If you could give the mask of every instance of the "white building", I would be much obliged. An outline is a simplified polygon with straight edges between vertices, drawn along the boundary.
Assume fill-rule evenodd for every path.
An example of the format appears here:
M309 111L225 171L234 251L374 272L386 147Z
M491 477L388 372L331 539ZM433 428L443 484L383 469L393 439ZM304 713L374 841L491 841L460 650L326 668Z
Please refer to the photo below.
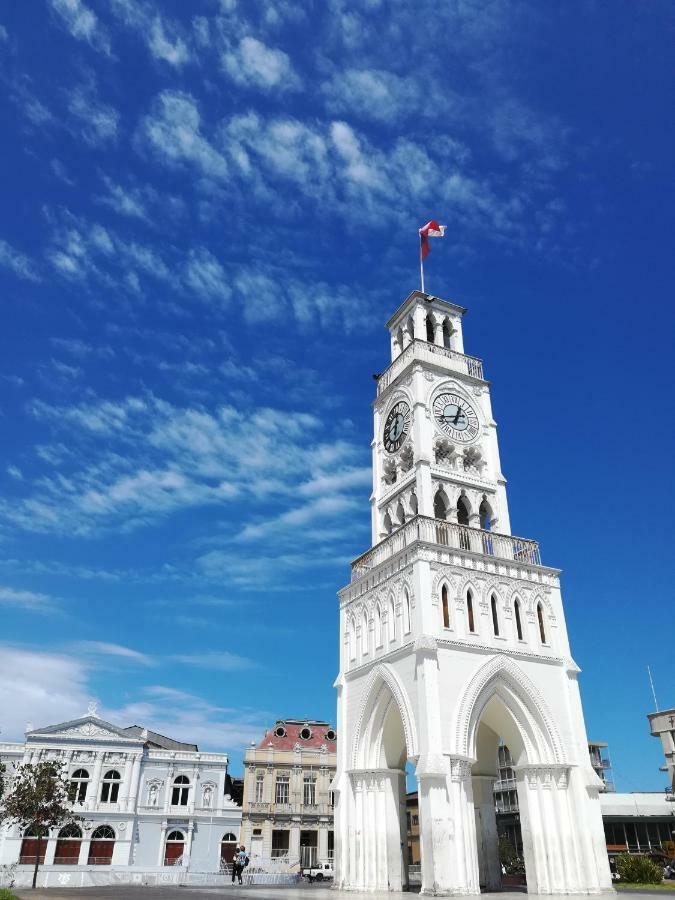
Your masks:
M67 871L90 869L101 884L102 866L113 872L121 868L147 872L173 866L196 872L219 872L221 858L230 858L240 832L241 808L232 801L227 771L228 757L223 753L199 752L197 745L177 741L137 726L121 728L99 719L92 705L87 717L27 732L25 743L0 743L0 759L6 766L9 779L16 764L46 761L62 762L69 779L73 810L81 819L76 825L52 832L43 847L44 877L50 870ZM6 825L0 832L0 864L19 863L19 874L32 868L38 842L30 835L23 835L18 827Z
M422 893L473 894L498 888L501 881L493 789L500 738L509 746L515 765L529 891L536 893L599 893L612 890L599 801L602 783L591 767L577 680L579 670L571 656L557 570L542 564L536 541L513 536L489 389L480 360L464 354L461 307L415 290L387 323L391 339L391 364L377 379L373 434L372 548L352 563L351 583L339 592L341 649L338 694L336 801L336 883L345 889L400 890L407 882L405 799L405 764L412 763L418 782ZM524 427L532 416L525 387L519 398L504 402L502 414L511 427Z
M670 783L670 801L675 800L675 707L665 710L652 713L647 716L649 721L651 734L661 739L666 764L660 770L667 772Z

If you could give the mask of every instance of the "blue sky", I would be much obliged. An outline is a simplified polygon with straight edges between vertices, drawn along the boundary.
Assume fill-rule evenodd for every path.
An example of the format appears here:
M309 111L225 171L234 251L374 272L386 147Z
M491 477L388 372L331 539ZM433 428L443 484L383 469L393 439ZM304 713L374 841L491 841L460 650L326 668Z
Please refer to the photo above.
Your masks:
M122 725L137 722L231 753L236 771L242 747L279 716L334 717L338 589L348 579L348 561L368 547L372 374L387 365L388 341L382 323L417 282L417 228L432 216L449 226L427 262L428 289L468 307L466 351L484 358L500 434L514 532L541 540L544 562L561 567L573 653L580 666L589 737L609 741L620 789L660 789L660 746L649 736L645 715L652 707L645 667L651 662L661 705L674 705L672 546L673 137L672 4L642 3L432 2L203 0L49 0L20 4L0 1L0 295L3 311L0 339L0 617L0 727L5 738L18 738L24 727L75 717L96 697L103 714Z

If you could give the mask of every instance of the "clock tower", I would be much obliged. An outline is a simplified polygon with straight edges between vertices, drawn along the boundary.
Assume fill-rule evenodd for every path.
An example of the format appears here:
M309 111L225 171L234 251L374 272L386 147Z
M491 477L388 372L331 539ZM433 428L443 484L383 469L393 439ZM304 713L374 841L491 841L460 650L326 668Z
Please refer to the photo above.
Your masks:
M343 888L398 891L408 884L406 845L406 769L415 776L418 789L422 893L469 894L501 886L493 790L499 742L506 741L516 762L516 777L529 891L537 893L599 893L612 891L598 796L600 781L590 766L575 663L571 658L559 585L559 571L542 564L537 541L512 535L489 387L481 360L463 352L463 307L414 290L389 320L391 363L377 378L373 434L372 548L352 562L351 583L340 591L340 673L338 677L338 765L336 777L336 883Z

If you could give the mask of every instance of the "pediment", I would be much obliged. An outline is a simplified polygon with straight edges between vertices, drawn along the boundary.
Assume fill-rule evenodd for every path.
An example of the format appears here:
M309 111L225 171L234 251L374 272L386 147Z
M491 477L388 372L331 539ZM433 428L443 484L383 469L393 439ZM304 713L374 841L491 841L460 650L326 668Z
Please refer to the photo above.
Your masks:
M80 719L32 730L26 736L28 740L44 738L51 740L69 740L108 741L133 745L143 744L143 740L137 736L130 736L116 726L94 716L87 716Z

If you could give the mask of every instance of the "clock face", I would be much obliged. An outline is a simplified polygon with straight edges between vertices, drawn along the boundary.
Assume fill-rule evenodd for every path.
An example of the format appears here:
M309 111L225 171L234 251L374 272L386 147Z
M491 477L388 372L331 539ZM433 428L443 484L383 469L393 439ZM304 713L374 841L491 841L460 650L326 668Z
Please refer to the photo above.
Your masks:
M433 410L434 418L439 428L454 441L466 443L475 439L479 432L479 422L475 411L467 401L457 395L449 393L442 393L436 397L433 403Z
M383 434L383 438L385 449L390 453L396 452L402 445L405 441L408 435L410 426L410 407L405 401L399 401L392 408L387 417L384 427Z

